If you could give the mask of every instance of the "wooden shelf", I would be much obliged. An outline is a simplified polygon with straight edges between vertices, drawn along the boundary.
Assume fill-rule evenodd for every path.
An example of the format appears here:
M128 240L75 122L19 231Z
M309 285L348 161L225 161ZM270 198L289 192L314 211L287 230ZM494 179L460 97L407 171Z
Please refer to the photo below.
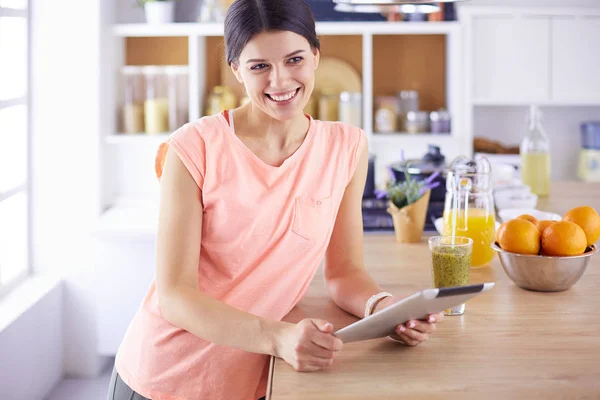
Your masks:
M373 39L373 97L395 95L402 90L416 90L419 94L419 109L429 111L447 107L446 100L446 37L442 35L412 35L408 36L388 35L375 35Z
M125 40L125 65L188 65L188 37L182 36L176 36L172 37L127 37ZM152 48L152 52L147 50Z

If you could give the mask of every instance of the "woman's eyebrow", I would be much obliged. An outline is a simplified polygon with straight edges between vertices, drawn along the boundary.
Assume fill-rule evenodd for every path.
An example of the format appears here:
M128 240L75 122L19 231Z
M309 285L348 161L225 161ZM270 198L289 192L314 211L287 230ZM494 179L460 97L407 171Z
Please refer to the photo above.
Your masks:
M284 58L288 58L303 52L306 50L299 49L301 50L297 50L285 56ZM248 61L247 59L247 64L250 63L260 62L264 62L267 60L261 59L249 59Z

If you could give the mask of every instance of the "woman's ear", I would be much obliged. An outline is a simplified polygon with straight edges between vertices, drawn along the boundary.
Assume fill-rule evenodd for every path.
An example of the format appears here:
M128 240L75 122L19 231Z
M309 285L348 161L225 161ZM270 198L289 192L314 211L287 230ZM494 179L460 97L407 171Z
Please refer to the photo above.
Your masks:
M238 81L238 82L243 84L243 82L240 71L239 70L239 64L236 62L232 62L230 66L233 73Z
M319 64L320 58L320 52L318 49L314 49L313 51L314 57L314 66L315 70L316 70Z

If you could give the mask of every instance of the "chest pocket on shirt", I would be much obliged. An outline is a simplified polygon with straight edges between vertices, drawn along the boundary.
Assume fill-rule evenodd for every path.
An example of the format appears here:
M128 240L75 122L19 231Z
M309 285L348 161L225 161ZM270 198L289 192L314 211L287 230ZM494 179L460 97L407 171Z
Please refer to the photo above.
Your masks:
M324 239L331 228L332 223L331 220L332 196L324 197L301 196L295 198L293 222L291 230L298 235L307 240L316 241Z

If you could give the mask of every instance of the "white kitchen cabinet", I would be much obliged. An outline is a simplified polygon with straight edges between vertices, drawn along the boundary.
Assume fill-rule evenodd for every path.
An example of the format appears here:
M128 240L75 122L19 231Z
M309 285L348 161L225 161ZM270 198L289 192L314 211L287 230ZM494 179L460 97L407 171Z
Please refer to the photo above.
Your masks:
M594 16L584 16L575 17L557 17L552 19L552 43L551 47L552 63L551 96L553 100L564 102L578 102L585 103L594 102L600 105L600 15Z
M546 17L524 15L517 17L510 14L480 15L474 17L472 23L472 47L471 51L473 63L473 97L478 101L484 102L488 100L501 101L539 102L549 99L549 89L548 85L550 73L549 59L550 43L550 20Z
M95 301L97 324L97 353L103 355L114 356L131 321L141 304L155 275L156 234L157 208L153 205L143 206L132 206L109 210L94 233L96 254L95 259Z

